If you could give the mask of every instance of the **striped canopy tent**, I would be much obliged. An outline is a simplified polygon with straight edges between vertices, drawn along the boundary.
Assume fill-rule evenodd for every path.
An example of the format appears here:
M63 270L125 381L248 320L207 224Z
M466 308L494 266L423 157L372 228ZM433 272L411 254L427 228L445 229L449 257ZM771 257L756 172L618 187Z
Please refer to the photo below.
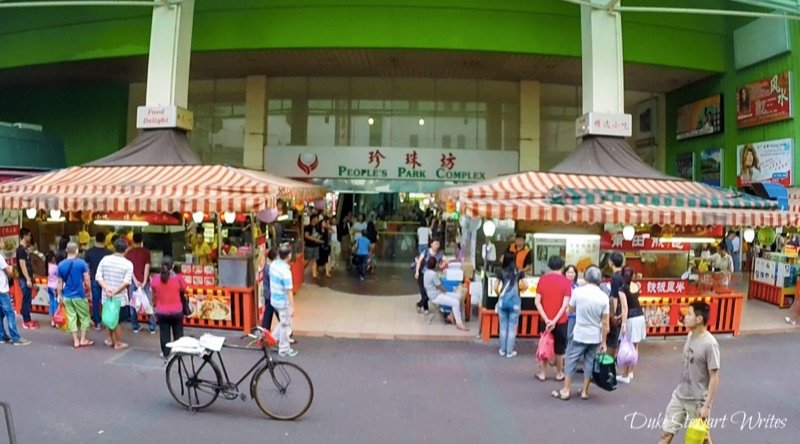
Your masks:
M474 217L570 223L635 223L669 225L785 226L796 225L799 218L797 214L779 211L776 202L694 182L677 179L638 178L580 174L535 172L531 171L495 178L481 183L444 189L438 193L439 199L457 201L462 212Z
M323 187L271 175L263 172L218 165L148 165L144 166L78 166L0 184L0 208L13 209L56 209L64 211L89 210L103 212L127 212L132 213L155 212L193 212L200 211L221 213L227 211L246 212L275 207L278 199L309 201L324 196L327 190Z

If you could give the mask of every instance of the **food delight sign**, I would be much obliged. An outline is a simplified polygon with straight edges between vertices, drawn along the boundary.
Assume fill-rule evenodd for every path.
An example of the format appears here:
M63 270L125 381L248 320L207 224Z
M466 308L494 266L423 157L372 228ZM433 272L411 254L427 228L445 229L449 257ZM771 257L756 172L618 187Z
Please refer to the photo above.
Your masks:
M791 73L787 71L772 76L740 87L736 91L737 128L745 128L788 119L792 118L791 91Z
M267 172L298 178L332 178L351 179L440 181L463 182L481 181L499 175L518 171L518 153L513 151L497 151L454 149L367 147L267 147Z

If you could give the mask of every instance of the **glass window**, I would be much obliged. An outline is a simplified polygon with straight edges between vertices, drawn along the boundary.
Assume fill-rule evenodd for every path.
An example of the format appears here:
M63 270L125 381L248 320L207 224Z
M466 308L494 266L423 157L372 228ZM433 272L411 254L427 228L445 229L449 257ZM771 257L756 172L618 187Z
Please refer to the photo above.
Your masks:
M194 128L190 135L192 146L204 163L209 164L229 164L235 166L243 166L246 80L242 79L221 79L217 80L191 81L189 85L188 105L190 110L194 113Z

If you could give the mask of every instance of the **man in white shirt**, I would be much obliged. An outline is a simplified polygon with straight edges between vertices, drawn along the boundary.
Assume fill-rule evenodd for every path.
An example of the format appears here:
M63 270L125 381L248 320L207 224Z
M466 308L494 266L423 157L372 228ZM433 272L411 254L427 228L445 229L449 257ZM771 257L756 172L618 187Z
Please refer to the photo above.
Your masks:
M12 275L13 271L13 267L7 264L4 254L0 254L0 333L2 333L2 342L12 343L16 346L24 346L30 344L30 341L20 337L16 325L16 315L13 308L9 292L9 284L8 277ZM8 336L6 336L3 324L3 318L7 319L8 327Z
M127 290L132 281L133 275L133 263L123 255L128 247L127 242L119 238L114 244L115 254L106 256L99 262L96 279L102 290L102 301L104 305L109 299L114 298L120 302L119 322L114 330L109 330L109 338L105 340L105 345L119 349L126 349L129 345L121 341L121 330L120 323L128 319L130 314Z
M572 380L576 371L578 362L582 359L587 370L591 368L598 350L602 353L606 352L606 341L609 330L609 297L599 286L602 280L602 274L599 268L591 265L584 273L585 285L572 290L572 295L569 301L569 312L576 312L576 319L572 337L567 350L564 386L561 390L555 390L550 394L557 399L569 400ZM582 399L589 399L588 389L591 379L591 372L586 370L580 395Z
M427 250L429 242L431 235L431 231L430 227L424 225L420 225L417 230L418 244L418 254L422 254Z

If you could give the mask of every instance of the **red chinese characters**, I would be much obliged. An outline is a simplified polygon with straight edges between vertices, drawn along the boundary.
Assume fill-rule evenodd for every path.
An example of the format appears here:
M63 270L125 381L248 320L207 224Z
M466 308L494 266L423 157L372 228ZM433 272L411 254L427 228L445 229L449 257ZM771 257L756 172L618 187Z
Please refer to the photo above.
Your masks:
M369 151L369 163L370 165L374 164L374 168L378 168L381 164L381 160L386 159L385 155L383 155L380 151L380 150Z
M407 165L411 166L412 170L414 170L418 167L422 166L418 159L418 155L416 151L417 150L415 150L410 153L407 153L406 156L405 165Z
M440 167L444 169L451 170L455 167L455 162L457 158L450 151L449 153L441 155L440 163Z

